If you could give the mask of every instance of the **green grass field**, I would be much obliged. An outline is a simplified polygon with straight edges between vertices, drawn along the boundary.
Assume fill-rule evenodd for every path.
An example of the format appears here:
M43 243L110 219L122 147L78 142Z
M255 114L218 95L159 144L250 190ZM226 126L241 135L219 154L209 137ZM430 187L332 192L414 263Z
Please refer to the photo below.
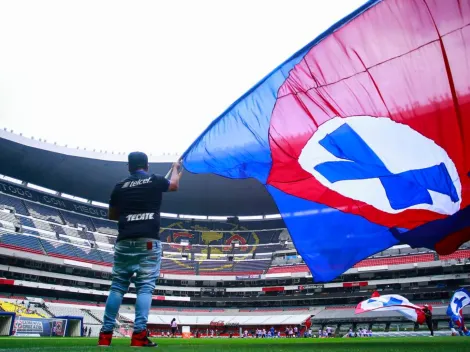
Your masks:
M470 338L462 337L425 337L421 338L415 337L404 338L340 339L327 339L323 340L313 339L193 339L189 340L175 339L152 339L159 344L159 351L190 352L204 351L211 352L224 352L231 351L244 352L248 351L269 352L273 351L286 352L290 351L301 352L307 351L352 352L399 352L403 351L422 352L470 352ZM36 351L40 352L51 351L61 351L68 352L83 351L87 352L104 350L109 351L135 351L135 348L129 348L130 339L114 339L111 348L104 349L96 347L97 339L93 338L33 338L9 337L0 339L0 351Z

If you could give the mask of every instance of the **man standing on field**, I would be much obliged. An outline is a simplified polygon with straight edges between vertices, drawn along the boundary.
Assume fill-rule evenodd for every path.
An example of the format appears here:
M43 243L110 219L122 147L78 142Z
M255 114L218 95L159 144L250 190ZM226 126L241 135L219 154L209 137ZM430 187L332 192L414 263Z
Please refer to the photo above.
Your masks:
M135 307L135 318L131 346L138 347L156 347L157 345L148 339L147 322L155 284L160 272L161 260L161 244L159 236L160 224L160 209L163 192L178 190L181 173L181 166L179 162L173 165L170 180L158 175L148 174L148 158L146 154L139 152L134 152L128 155L128 165L130 176L116 185L111 195L109 206L109 219L118 221L119 234L116 242L112 278L112 283L106 305L103 324L99 337L98 346L109 346L111 343L116 317L123 299L123 295L127 293L131 277L135 274L135 284L137 295Z

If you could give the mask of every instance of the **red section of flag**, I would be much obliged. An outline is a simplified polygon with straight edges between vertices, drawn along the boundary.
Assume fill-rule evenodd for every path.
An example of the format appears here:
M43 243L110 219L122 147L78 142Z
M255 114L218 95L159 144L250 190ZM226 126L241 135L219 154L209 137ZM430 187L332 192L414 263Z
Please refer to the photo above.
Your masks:
M470 69L465 58L470 57L470 48L466 43L470 41L470 7L466 1L450 0L446 1L398 0L389 0L377 4L325 39L309 51L301 62L290 71L289 76L278 91L278 99L272 114L269 137L273 163L267 183L288 194L361 216L374 223L389 227L413 228L433 220L442 219L445 215L423 209L407 209L398 213L387 213L363 202L349 198L327 188L301 167L298 160L302 150L321 125L334 117L366 116L391 118L395 122L407 125L444 149L455 164L462 184L462 209L470 204L470 179L467 175L470 169L470 122L465 118L470 112ZM461 233L439 245L449 252L468 239L468 233Z

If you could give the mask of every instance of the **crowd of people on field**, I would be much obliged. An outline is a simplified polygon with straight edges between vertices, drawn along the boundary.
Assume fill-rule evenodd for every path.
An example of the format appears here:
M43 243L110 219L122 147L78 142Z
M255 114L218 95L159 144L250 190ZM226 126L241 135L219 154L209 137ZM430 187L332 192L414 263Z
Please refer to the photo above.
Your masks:
M345 336L350 338L357 337L372 337L372 330L364 328L359 328L355 331L351 328L350 327L348 334Z

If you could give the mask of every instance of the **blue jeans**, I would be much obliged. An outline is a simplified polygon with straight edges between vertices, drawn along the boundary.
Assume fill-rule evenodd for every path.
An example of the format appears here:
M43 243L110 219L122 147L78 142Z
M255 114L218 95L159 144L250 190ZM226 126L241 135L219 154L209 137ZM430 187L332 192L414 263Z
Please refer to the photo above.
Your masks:
M108 332L113 331L115 324L115 320L124 296L127 293L131 277L136 274L134 282L136 287L137 297L135 307L135 313L134 332L139 332L146 329L147 322L152 300L152 296L160 270L162 253L160 240L138 239L136 240L124 240L120 241L115 245L114 262L112 276L112 283L109 295L106 304L102 331Z

